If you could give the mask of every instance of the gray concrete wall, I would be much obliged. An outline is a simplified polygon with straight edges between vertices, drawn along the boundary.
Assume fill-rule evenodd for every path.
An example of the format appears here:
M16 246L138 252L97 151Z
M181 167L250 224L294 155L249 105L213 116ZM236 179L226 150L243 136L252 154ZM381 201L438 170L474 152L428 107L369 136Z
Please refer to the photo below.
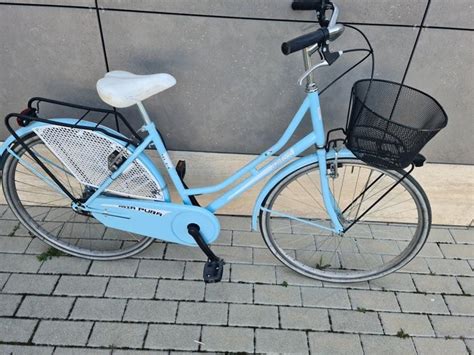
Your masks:
M295 82L303 70L300 54L283 56L280 51L281 42L310 31L312 13L291 11L289 0L98 0L99 12L93 0L24 0L0 3L0 116L20 110L30 96L44 96L86 104L103 106L95 92L95 82L105 73L107 66L112 70L121 69L139 73L169 72L177 78L177 86L145 102L171 150L183 150L255 153L263 150L275 142L286 127L305 93ZM406 82L436 97L446 109L450 120L448 126L423 150L431 162L473 164L474 102L473 38L474 30L474 6L472 0L457 0L449 3L449 13L444 0L339 0L342 21L355 24L367 34L376 52L376 77L392 80L402 80L425 10L429 5L426 21L416 47ZM344 125L351 85L356 80L370 75L368 62L326 92L322 98L328 129ZM318 76L321 88L358 57L339 60L333 67L321 70ZM348 29L335 48L349 48L363 45L361 38ZM135 110L127 109L123 111L135 125L140 124ZM6 129L0 127L0 141L6 137ZM307 124L299 134L310 128Z

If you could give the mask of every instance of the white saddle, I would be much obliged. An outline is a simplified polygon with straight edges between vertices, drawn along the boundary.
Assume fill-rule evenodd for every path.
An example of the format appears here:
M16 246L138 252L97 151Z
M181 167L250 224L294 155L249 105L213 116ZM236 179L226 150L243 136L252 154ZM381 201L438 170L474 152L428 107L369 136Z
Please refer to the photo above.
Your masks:
M110 71L102 79L98 80L96 87L100 98L106 103L114 107L120 108L129 107L150 97L175 85L176 81L174 77L168 74L164 73L148 75L138 75L124 71Z

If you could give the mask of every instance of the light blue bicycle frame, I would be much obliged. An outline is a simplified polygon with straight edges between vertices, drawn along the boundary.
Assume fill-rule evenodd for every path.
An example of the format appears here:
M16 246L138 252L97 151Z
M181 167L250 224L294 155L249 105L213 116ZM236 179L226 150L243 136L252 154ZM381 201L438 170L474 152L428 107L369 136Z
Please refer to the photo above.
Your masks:
M215 193L227 188L247 174L251 175L217 198L204 208L213 213L246 191L257 183L289 162L307 149L315 145L317 149L316 154L320 169L321 192L326 210L331 220L333 228L329 228L309 221L304 222L320 228L327 229L339 234L344 230L338 218L338 207L330 190L326 167L326 163L325 134L318 93L318 91L308 92L305 99L286 130L276 144L257 157L224 181L216 185L212 186L193 188L185 188L170 158L163 141L154 124L150 119L142 104L137 104L146 123L143 128L149 134L121 166L105 181L85 203L86 207L107 189L119 175L153 143L163 162L166 169L184 204L191 205L190 196ZM289 140L309 110L313 127L313 131L286 150L276 158L270 161L258 170L258 165L268 160L282 149ZM281 213L274 212L280 216L298 220L297 217L285 215Z

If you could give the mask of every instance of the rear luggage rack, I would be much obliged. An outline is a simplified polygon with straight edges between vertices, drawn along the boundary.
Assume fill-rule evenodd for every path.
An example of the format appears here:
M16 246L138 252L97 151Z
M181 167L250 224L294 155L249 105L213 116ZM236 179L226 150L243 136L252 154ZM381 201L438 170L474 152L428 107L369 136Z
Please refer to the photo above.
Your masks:
M33 130L82 184L95 188L105 179L112 174L110 169L111 157L116 151L126 159L131 154L129 148L138 146L143 140L127 121L123 115L115 110L104 109L80 105L39 97L33 97L28 102L28 108L20 113L10 113L5 118L5 125L18 144L22 146L45 172L72 201L76 203L80 202L51 172L31 149L26 144L24 138L18 135L12 125L11 120L15 117L17 123L24 127L34 122L46 123L45 126L35 127ZM137 161L110 187L110 192L135 198L141 198L157 200L164 200L161 191L163 187L159 183L142 163ZM76 111L76 117L69 117L70 122L39 116L41 103L71 108ZM87 168L83 169L72 162L71 155L81 155L83 159L79 159ZM91 120L85 121L86 117L93 114L100 114L91 125ZM117 132L109 128L104 124L111 121L116 126ZM99 145L105 155L98 156L95 150ZM120 132L121 125L127 129L128 137ZM88 165L95 164L93 169Z
M9 120L14 117L24 120L25 122L42 122L65 127L99 131L104 134L116 139L126 140L129 143L137 146L141 143L142 139L135 129L130 124L121 113L114 109L113 110L93 107L65 102L41 97L33 97L28 102L28 107L29 111L34 110L35 116L12 113L5 117L5 122L9 131L12 132L9 124ZM78 120L73 124L60 123L47 118L39 117L40 107L42 103L75 109L77 111L82 111L78 117L73 117ZM122 133L121 124L129 131L125 133L134 139L116 135L100 127L106 123L110 123L111 119L114 119L111 126L115 125L115 129L120 133ZM94 127L80 125L81 122L88 117L92 113L97 113L102 114Z

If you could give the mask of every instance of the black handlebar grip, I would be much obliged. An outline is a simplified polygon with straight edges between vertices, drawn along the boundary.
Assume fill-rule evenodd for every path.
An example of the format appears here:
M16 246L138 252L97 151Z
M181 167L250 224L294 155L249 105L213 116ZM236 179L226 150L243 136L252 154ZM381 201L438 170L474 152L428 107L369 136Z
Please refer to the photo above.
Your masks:
M291 6L293 10L320 10L322 5L322 0L296 0L294 1L293 1Z
M317 43L321 43L325 41L329 38L329 31L325 28L321 28L316 31L306 34L283 43L281 47L283 54L287 55L305 48Z

